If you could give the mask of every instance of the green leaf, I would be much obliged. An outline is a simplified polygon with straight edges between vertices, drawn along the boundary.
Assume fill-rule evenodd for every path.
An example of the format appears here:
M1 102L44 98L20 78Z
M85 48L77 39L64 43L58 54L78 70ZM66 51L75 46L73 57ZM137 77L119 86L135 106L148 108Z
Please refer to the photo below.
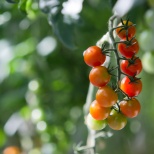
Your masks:
M63 22L64 18L64 17L60 12L58 13L54 16L53 16L49 19L52 24L52 27L55 33L62 43L67 47L71 49L75 49L76 47L74 37L75 33L74 35L74 28L75 28L73 24L68 24Z
M40 7L42 10L44 12L48 14L49 18L48 18L51 25L54 31L54 32L62 43L68 48L71 49L75 49L76 47L74 36L75 27L74 22L77 22L73 19L68 17L68 18L61 13L63 8L62 6L63 4L66 0L59 0L61 1L56 0L52 1L40 0ZM66 17L69 22L65 22Z
M19 5L18 3L18 8L19 8L21 12L27 15L26 6L26 5L28 1L29 0L20 0Z

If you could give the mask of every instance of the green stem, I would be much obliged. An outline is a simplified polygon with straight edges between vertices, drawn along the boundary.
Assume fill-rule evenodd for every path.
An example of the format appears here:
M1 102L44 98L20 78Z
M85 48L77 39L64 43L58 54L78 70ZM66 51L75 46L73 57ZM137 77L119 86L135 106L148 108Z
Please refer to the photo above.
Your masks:
M114 20L118 17L115 15L114 15L110 17L109 22L108 29L109 27L109 34L113 48L114 53L117 61L117 65L118 69L117 74L117 84L120 80L120 58L118 54L118 51L117 51L115 39L113 35L113 24Z

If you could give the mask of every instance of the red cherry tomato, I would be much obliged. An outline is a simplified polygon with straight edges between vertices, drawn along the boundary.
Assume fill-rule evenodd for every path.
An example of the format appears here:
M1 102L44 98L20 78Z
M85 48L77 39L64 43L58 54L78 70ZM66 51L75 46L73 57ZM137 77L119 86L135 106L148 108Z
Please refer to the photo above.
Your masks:
M100 87L105 86L110 80L111 76L108 72L107 68L104 66L99 66L92 68L92 70L90 71L89 78L90 82L95 86Z
M110 110L112 109L100 106L100 104L96 101L98 100L94 100L90 106L90 113L94 119L99 120L103 120L107 118L110 113Z
M118 100L118 96L116 92L115 94L115 92L112 88L108 86L104 86L104 87L99 88L96 94L96 99L99 104L103 107L110 107L114 105L117 101Z
M92 46L90 47L86 50L85 50L83 54L85 63L90 66L93 67L102 65L105 61L106 59L106 55L102 53L101 47L100 49L98 46Z
M129 100L124 100L120 102L120 110L126 117L133 118L137 116L139 114L141 107L139 101L135 98L133 98Z
M131 27L128 27L128 29L121 27L116 29L116 33L119 38L123 39L127 37L127 33L128 34L128 38L130 38L130 39L135 35L136 31L136 30L135 26L130 26L132 25L134 24L130 21L128 21L128 25L126 20L125 19L123 22L125 27L129 26ZM118 24L118 26L122 26L123 25L122 22Z
M136 81L131 81L126 75L121 81L120 86L121 90L122 90L130 97L134 97L139 95L142 89L142 83L140 79L134 80Z
M140 59L138 57L137 60L135 56L134 59L135 59L132 64L129 60L122 60L120 64L121 71L126 74L131 76L135 76L139 74L141 72L142 68L142 64Z
M139 45L137 40L135 39L134 38L131 42L131 44L127 45L124 43L119 43L118 46L118 50L122 56L126 57L127 58L131 58L136 54L138 53L139 49ZM126 39L122 39L124 40L120 40L122 41L126 41Z
M124 128L127 123L127 119L124 115L119 112L118 112L113 109L107 119L107 122L110 128L112 128L114 130L120 130Z

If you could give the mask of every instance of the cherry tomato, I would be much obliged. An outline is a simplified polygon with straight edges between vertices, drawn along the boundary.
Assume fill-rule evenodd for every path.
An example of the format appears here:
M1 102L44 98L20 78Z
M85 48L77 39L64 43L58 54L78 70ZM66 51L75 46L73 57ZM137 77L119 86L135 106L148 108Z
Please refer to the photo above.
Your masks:
M126 117L133 118L137 116L139 114L141 107L139 101L135 98L133 98L129 100L124 100L120 102L120 110Z
M140 59L138 57L137 60L135 56L133 59L135 60L131 63L129 60L122 60L120 64L121 71L126 74L132 76L138 75L141 71L142 69L142 64Z
M136 81L131 81L126 75L121 81L120 86L121 90L122 90L130 97L134 97L139 95L142 89L142 83L140 79L134 80Z
M124 128L127 123L127 119L124 115L117 111L116 111L113 109L107 119L107 122L110 128L112 128L114 130L120 130Z
M99 88L96 94L96 99L99 104L103 107L110 107L114 105L117 101L118 100L118 96L116 92L115 94L115 92L112 88L108 86L104 86L104 87Z
M85 50L83 54L85 63L90 66L93 67L102 65L105 61L106 59L106 55L102 53L101 47L100 49L98 46L92 46L90 47L86 50Z
M139 45L137 40L135 39L132 40L130 45L128 45L124 43L119 43L118 46L118 51L119 51L121 55L127 58L131 58L136 54L138 53L139 49ZM122 40L120 41L127 41L124 39Z
M127 37L126 35L128 30L128 38L132 38L135 34L136 33L136 29L135 26L131 26L131 25L132 25L134 24L130 21L129 20L127 25L126 25L127 21L125 20L123 21L124 25L125 26L129 26L131 27L128 27L128 29L121 27L116 29L116 33L119 38L123 39ZM122 22L118 24L118 26L122 26L123 25Z
M104 66L99 66L92 68L92 70L90 71L89 78L90 82L95 86L100 87L105 86L110 80L111 76L108 72L107 68Z
M90 113L94 119L99 120L103 120L107 118L109 114L111 109L109 108L100 106L100 104L96 101L98 100L94 100L90 106Z
M96 130L101 130L105 128L106 126L106 120L97 120L92 117L90 113L89 113L86 118L86 123L89 129Z

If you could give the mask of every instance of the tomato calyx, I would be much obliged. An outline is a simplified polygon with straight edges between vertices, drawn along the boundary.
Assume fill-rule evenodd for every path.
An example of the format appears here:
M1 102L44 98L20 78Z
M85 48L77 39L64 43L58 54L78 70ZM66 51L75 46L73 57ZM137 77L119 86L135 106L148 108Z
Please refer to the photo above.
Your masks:
M124 22L123 18L122 20L121 18L121 26L117 26L116 29L122 28L118 31L118 35L119 34L123 31L126 31L126 37L128 40L128 29L137 25L132 23L130 26L130 20L128 19Z
M115 52L115 49L110 49L109 46L109 42L106 41L102 44L101 49L102 53L105 54L105 55L110 57L109 53L111 53L109 52L114 50Z

